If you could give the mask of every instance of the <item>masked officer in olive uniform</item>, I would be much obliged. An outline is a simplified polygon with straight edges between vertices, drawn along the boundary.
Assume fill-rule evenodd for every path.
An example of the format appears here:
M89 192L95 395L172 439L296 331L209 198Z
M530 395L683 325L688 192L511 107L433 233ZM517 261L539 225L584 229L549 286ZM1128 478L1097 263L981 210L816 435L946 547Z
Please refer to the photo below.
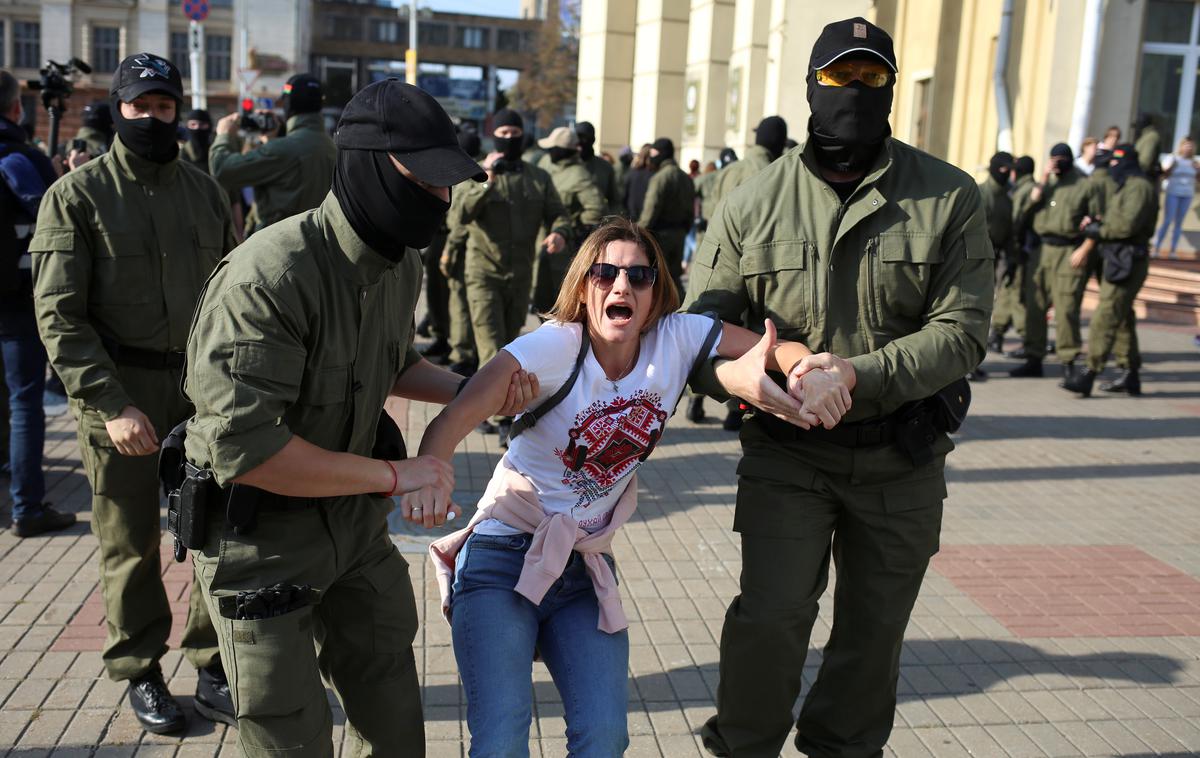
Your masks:
M452 193L451 205L446 219L447 237L438 267L446 278L448 287L449 340L450 344L450 370L468 377L477 370L479 364L466 289L465 276L467 241L467 229L462 217L462 192ZM463 151L475 160L481 160L481 140L476 132L459 132L458 141Z
M638 224L652 231L659 243L677 288L681 291L682 261L684 244L694 213L694 186L691 179L678 165L674 159L674 145L670 139L663 137L653 143L651 151L651 164L654 168Z
M606 200L606 214L616 213L620 205L621 199L613 165L603 158L595 154L594 146L596 139L595 127L589 122L583 121L576 124L576 133L579 140L579 150L582 164L588 171L597 187Z
M211 115L204 109L194 109L187 113L183 122L187 135L187 139L182 148L181 157L199 168L206 173L210 173L209 160L209 153L214 136Z
M328 193L333 173L335 146L325 131L321 113L322 95L320 82L310 74L298 74L289 79L284 88L286 134L244 154L238 131L240 113L234 112L217 122L217 136L210 149L209 158L213 177L229 191L254 186L255 232L282 219L316 207Z
M776 160L783 154L788 138L786 121L778 116L769 116L761 120L755 130L755 144L748 149L744 158L733 162L716 174L716 186L709 199L710 209L714 209L719 202L739 186Z
M206 543L196 556L197 574L217 626L238 719L240 749L245 756L332 756L332 719L322 678L334 687L346 712L348 737L356 755L424 756L424 737L418 680L411 647L418 623L407 564L388 537L387 516L394 502L387 496L426 487L453 488L453 469L429 457L392 461L399 451L372 459L380 413L389 394L446 403L463 379L422 359L411 346L413 315L420 288L420 249L428 245L448 209L449 187L485 173L459 148L452 121L430 95L394 78L364 87L347 105L337 131L337 156L332 191L318 208L277 223L255 236L224 261L206 285L188 344L186 390L197 406L185 438L188 461L214 476ZM444 511L427 515L426 526L443 523Z
M824 365L852 385L853 406L837 427L804 430L757 411L744 425L734 528L742 538L741 594L729 606L722 634L717 713L701 731L710 753L733 756L777 756L790 730L810 636L832 557L838 571L833 625L820 670L800 712L796 747L813 756L880 756L893 724L901 642L929 560L937 550L945 489L944 455L954 447L920 402L961 378L982 360L993 293L993 263L979 191L968 174L890 137L889 120L896 71L892 39L861 17L826 25L813 49L808 77L809 139L802 149L790 151L724 200L692 265L686 308L692 312L714 311L726 320L771 316L781 339L796 339L823 353L800 362L798 371ZM698 389L717 390L710 374L696 381Z
M1009 194L1014 161L1012 154L1002 151L992 156L989 162L988 178L979 185L988 225L989 235L997 260L998 274L1002 269L1004 276L999 278L996 297L998 302L1006 286L1004 281L1009 278L1008 269L1014 266L1015 244L1013 237L1013 205ZM982 368L976 367L972 377L979 378L985 376Z
M551 309L575 252L589 232L602 221L606 211L606 200L582 163L578 148L578 135L568 127L558 127L537 144L548 153L542 164L549 174L570 222L571 236L566 250L551 255L545 248L539 254L535 278L533 304L536 311L543 313Z
M1117 187L1101 220L1088 219L1084 231L1088 238L1097 240L1104 268L1104 275L1100 290L1100 301L1090 323L1087 368L1064 383L1064 388L1088 397L1091 393L1096 376L1102 372L1109 353L1113 351L1121 330L1126 330L1128 343L1121 389L1133 396L1141 395L1139 371L1141 359L1137 341L1134 302L1148 274L1149 262L1149 242L1154 232L1159 207L1157 190L1145 175L1139 164L1139 155L1133 145L1125 144L1113 148L1108 177Z
M1051 304L1055 309L1057 354L1063 365L1064 378L1069 378L1075 371L1075 361L1082 348L1080 321L1083 294L1089 273L1086 264L1077 266L1073 258L1084 241L1079 224L1088 213L1091 194L1089 180L1075 168L1072 150L1063 142L1052 147L1043 182L1031 189L1028 213L1032 213L1032 228L1041 240L1039 249L1031 255L1027 264L1025 346L1025 363L1009 372L1012 377L1039 377L1043 375L1042 363L1047 347L1046 315Z
M179 157L176 132L182 93L180 73L169 61L145 52L125 59L112 77L113 114L118 137L108 152L64 176L45 194L32 244L37 320L51 363L64 382L77 418L80 452L92 491L92 527L99 540L99 571L107 621L107 638L102 656L110 678L130 681L130 703L146 730L164 733L183 729L185 716L164 685L159 660L166 651L172 617L160 566L160 503L156 456L159 440L193 411L179 390L188 327L204 281L233 244L233 227L226 196L212 179ZM196 709L209 719L232 720L227 688L218 660L217 641L197 584L193 586L182 647L191 664L201 669Z
M82 126L75 135L75 139L85 140L88 154L93 157L99 156L108 150L114 138L112 112L109 103L101 101L95 101L84 107L82 114Z
M1031 156L1023 156L1014 162L1012 171L1013 181L1010 200L1011 210L1011 240L1005 260L998 260L998 281L988 346L995 352L1003 353L1004 335L1010 327L1014 328L1023 341L1025 324L1023 290L1027 256L1029 248L1036 247L1029 224L1031 220L1028 210L1030 205L1030 194L1035 183L1033 178L1034 162Z
M494 114L492 121L495 150L485 158L482 166L489 178L484 184L468 183L459 188L461 207L455 222L465 224L467 235L465 282L479 364L484 365L503 347L519 335L527 317L533 279L533 264L540 244L551 257L565 253L572 226L549 174L521 160L524 124L521 114L506 108ZM495 432L498 425L503 446L506 442L511 419L498 417L480 427L484 433ZM538 237L542 227L552 230L543 240Z

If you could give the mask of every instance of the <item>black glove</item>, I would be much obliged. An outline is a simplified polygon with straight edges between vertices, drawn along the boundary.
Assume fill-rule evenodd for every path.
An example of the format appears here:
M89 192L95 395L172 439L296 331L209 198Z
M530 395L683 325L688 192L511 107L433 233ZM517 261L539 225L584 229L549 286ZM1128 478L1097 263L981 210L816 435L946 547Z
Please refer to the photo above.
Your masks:
M508 172L511 168L508 162L503 158L498 158L491 164L491 170L494 176L502 175Z
M1098 221L1093 221L1082 229L1083 235L1087 238L1099 241L1100 237L1101 223Z

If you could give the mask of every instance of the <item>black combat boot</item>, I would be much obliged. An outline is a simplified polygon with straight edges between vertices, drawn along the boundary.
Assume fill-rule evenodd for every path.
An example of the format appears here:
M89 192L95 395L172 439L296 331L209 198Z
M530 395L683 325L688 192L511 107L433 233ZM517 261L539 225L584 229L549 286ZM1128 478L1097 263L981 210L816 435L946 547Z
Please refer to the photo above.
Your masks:
M1024 364L1013 369L1009 373L1010 377L1018 378L1041 377L1044 375L1042 361L1040 358L1026 358Z
M1064 389L1073 392L1078 393L1083 397L1090 397L1094 384L1097 375L1095 371L1088 369L1073 373L1070 379L1064 381L1062 385Z
M1026 347L1023 344L1019 347L1005 354L1007 357L1021 360L1027 359Z
M153 669L137 679L131 679L128 700L135 716L145 730L157 734L169 734L181 731L186 727L186 717L179 703L170 693L163 679L161 671L156 664Z
M1135 368L1130 368L1123 371L1117 378L1110 382L1105 382L1100 385L1100 390L1105 392L1116 393L1126 393L1132 396L1138 396L1142 395L1139 371Z
M228 683L223 667L219 661L211 665L198 670L198 681L193 705L199 715L211 721L224 723L233 726L238 725Z
M686 415L687 419L693 423L702 423L706 417L704 406L704 397L700 395L692 397L689 401Z
M1003 348L1004 338L1002 333L997 330L992 330L988 338L987 346L990 351L1000 354L1004 352Z
M1063 365L1063 373L1062 378L1058 384L1059 387L1065 387L1078 374L1074 360Z

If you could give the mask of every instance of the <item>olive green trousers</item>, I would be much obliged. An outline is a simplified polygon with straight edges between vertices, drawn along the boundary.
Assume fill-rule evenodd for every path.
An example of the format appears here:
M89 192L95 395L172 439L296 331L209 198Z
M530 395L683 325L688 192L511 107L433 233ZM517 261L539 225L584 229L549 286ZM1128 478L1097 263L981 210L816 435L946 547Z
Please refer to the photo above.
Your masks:
M793 724L792 709L801 691L803 669L820 598L827 587L831 559L837 571L832 630L815 680L797 720L796 748L812 756L866 757L881 755L893 725L902 639L931 556L938 550L945 485L944 455L953 445L939 434L933 463L917 468L893 446L852 449L814 443L770 443L753 417L743 428L734 529L742 535L740 592L727 609L721 637L717 714L703 728L702 737L720 752L736 758L778 756Z
M991 325L991 330L997 334L1004 335L1010 327L1014 328L1020 336L1024 337L1025 331L1025 307L1023 301L1024 280L1026 275L1026 266L1022 265L1017 267L1011 282L998 281Z
M447 278L448 296L449 340L451 347L450 359L452 363L462 362L467 363L477 362L478 358L465 283L460 272L458 275Z
M1119 367L1136 370L1142 365L1136 330L1136 315L1134 311L1134 302L1148 275L1149 258L1145 256L1134 260L1129 277L1120 283L1101 281L1099 302L1090 322L1088 340L1088 368L1098 373L1102 371L1110 353L1115 355Z
M519 335L526 321L529 311L532 273L528 271L500 279L468 272L466 279L466 290L478 359L481 366L485 364L505 346Z
M106 616L106 641L101 655L109 677L117 681L137 678L153 668L166 652L172 621L171 607L162 579L161 549L162 529L157 455L127 456L118 453L99 414L73 403L78 423L78 440L82 461L92 492L92 530L99 540L99 578ZM120 381L136 407L150 418L161 441L174 426L191 415L191 407L179 392L179 371L120 367ZM217 640L199 586L193 581L189 598L189 611L180 646L191 664L198 668L213 664L218 658Z
M205 547L195 555L196 570L216 627L238 721L239 749L247 758L333 756L332 719L324 683L333 687L346 713L350 756L421 756L425 755L422 707L412 645L419 623L407 564L388 536L386 518L393 501L369 496L329 499L302 511L259 513L253 532L239 536L220 519L210 523ZM270 618L240 621L220 612L220 598L278 585L309 586L320 593L316 601Z

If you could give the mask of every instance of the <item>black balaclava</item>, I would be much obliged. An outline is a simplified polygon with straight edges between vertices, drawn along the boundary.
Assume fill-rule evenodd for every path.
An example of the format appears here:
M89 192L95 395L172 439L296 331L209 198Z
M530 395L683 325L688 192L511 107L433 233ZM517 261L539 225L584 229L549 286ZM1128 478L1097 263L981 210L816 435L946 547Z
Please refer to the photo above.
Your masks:
M721 150L717 164L719 169L739 160L736 151L732 148L726 147Z
M1109 175L1121 188L1129 176L1139 176L1144 175L1138 161L1138 156L1134 145L1126 143L1114 147L1109 164Z
M584 121L576 124L575 130L579 140L579 151L582 158L585 162L595 155L594 148L596 137L594 126L589 122Z
M109 103L102 101L94 101L83 108L81 123L105 135L110 145L114 135L114 125L112 113Z
M368 246L395 264L404 256L406 247L421 249L427 247L444 221L450 205L399 173L387 152L370 150L340 149L337 153L332 189L352 228Z
M196 109L188 112L184 118L185 125L193 120L208 124L209 129L186 129L187 139L201 156L207 156L213 137L212 121L209 113L205 110Z
M652 149L657 151L658 154L650 156L650 163L656 169L660 167L664 161L674 158L674 146L672 141L668 138L664 137L660 137L652 143Z
M761 120L755 130L755 144L764 147L770 154L772 161L780 157L785 149L787 141L787 126L785 120L778 116L769 116Z
M1019 179L1025 176L1029 176L1033 174L1035 170L1035 163L1031 156L1026 155L1019 158L1015 161L1014 168L1015 177Z
M524 135L504 138L493 136L493 142L497 151L502 153L505 160L515 163L520 160L524 145ZM521 114L514 110L505 108L494 114L492 126L493 130L506 126L514 126L524 131L524 123Z
M559 163L579 154L577 149L561 147L552 147L547 149L548 155L553 163Z
M817 85L815 71L810 70L807 77L807 98L812 114L809 120L808 129L815 147L815 159L825 168L840 172L864 172L876 158L885 140L891 133L888 117L892 107L895 79L893 75L889 84L880 88L870 88L857 80L843 87Z
M1055 173L1061 175L1067 173L1073 165L1074 156L1070 146L1065 143L1058 143L1051 148L1050 155L1054 165Z
M177 158L179 150L178 142L179 104L177 100L175 119L169 123L152 116L134 119L126 119L121 112L119 100L114 96L111 105L115 130L124 145L133 153L151 162L165 164Z
M1002 187L1008 188L1014 161L1013 156L1007 152L1001 151L993 155L989 163L988 174Z

